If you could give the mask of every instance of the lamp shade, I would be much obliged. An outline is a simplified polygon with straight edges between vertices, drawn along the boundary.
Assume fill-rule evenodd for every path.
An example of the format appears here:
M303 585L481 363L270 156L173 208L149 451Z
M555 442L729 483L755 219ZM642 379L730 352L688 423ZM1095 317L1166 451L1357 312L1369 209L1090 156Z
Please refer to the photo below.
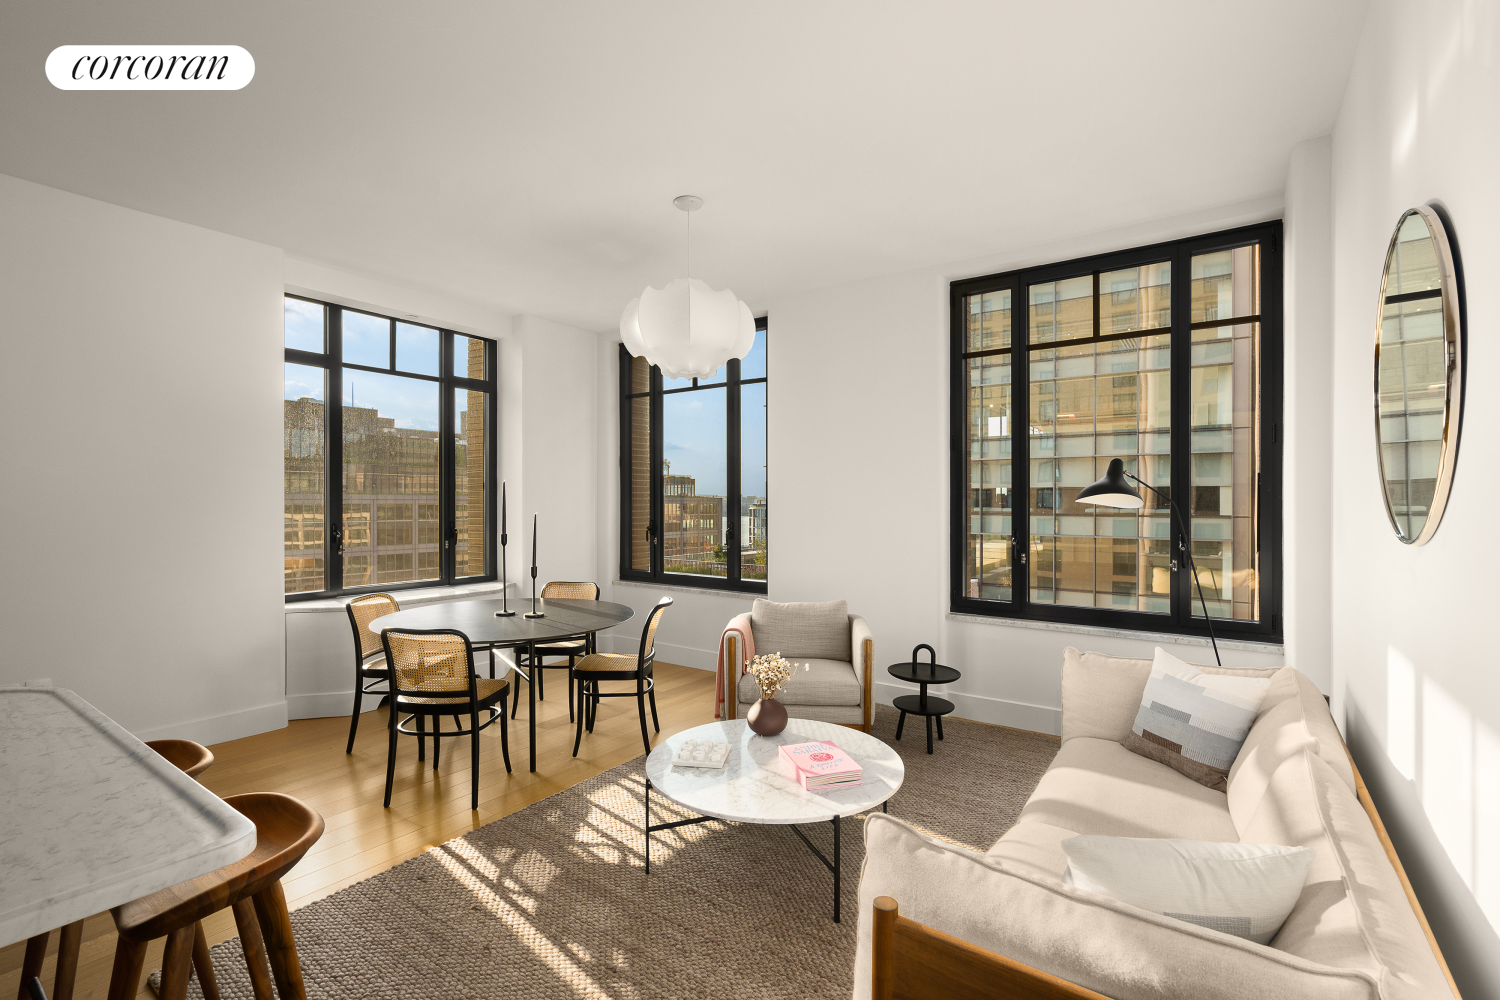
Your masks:
M1133 509L1143 507L1144 501L1140 494L1127 480L1122 459L1111 460L1104 477L1081 490L1075 500L1080 503L1089 502L1100 506Z
M744 358L754 344L755 321L748 306L727 289L717 292L700 279L677 279L660 290L649 286L623 309L620 327L622 341L630 353L660 367L666 378L709 378L731 358Z

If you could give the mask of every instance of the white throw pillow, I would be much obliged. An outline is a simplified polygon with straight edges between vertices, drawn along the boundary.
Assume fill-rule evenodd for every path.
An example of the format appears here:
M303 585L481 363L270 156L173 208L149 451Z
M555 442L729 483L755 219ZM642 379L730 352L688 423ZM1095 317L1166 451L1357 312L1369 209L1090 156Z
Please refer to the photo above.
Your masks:
M1271 941L1299 899L1315 853L1311 848L1180 840L1124 838L1084 835L1065 839L1061 845L1070 862L1062 881L1143 909L1264 944Z
M1186 663L1158 647L1134 723L1122 743L1128 750L1167 765L1207 787L1227 791L1227 776L1247 736L1270 685L1270 678L1208 673Z

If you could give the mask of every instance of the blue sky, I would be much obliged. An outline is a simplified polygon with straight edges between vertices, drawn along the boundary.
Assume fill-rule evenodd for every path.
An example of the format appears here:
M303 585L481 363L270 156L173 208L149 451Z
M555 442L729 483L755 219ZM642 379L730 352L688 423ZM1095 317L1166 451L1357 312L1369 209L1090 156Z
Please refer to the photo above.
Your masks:
M665 396L663 449L673 473L695 477L699 494L725 495L727 482L725 388ZM433 383L345 368L340 392L344 405L376 408L381 416L394 418L398 427L427 430L438 430L438 385ZM755 385L742 388L742 488L746 496L766 496L766 386ZM346 310L343 321L345 359L353 363L388 364L388 322ZM398 323L398 364L403 370L437 374L437 332L431 329ZM323 348L322 306L287 298L286 303L286 347L321 352ZM325 398L323 369L286 364L285 399ZM758 330L752 350L741 364L742 378L763 377L766 372L766 334ZM666 380L667 387L692 384L686 380ZM715 379L722 382L725 371L721 368Z

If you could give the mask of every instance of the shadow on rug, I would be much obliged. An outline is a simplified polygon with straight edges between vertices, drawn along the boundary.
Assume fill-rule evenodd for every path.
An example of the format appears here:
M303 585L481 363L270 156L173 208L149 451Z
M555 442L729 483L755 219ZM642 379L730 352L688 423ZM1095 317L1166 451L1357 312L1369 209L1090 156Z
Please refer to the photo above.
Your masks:
M861 821L848 822L843 831L843 923L831 922L831 875L788 828L707 822L653 835L651 876L643 868L643 757L639 757L291 914L309 1000L500 998L850 997L858 883L864 855ZM894 742L896 712L880 706L874 735L898 748L908 768L902 789L889 801L890 813L955 843L983 851L1010 827L1059 746L1055 737L957 720L945 723L946 738L929 757L919 720L909 720L901 742ZM211 949L224 1000L250 1000L253 996L237 938ZM692 816L653 796L653 821ZM826 853L831 853L831 827L821 823L804 831ZM195 979L189 996L202 998Z

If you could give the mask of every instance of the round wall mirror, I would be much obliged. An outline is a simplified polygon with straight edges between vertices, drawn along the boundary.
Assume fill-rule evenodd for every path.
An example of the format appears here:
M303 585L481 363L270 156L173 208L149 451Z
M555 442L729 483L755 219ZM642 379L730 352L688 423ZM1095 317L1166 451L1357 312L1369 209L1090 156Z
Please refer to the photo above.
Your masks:
M1425 205L1403 213L1388 248L1381 287L1374 360L1376 430L1380 471L1387 513L1397 537L1405 544L1425 544L1437 530L1450 489L1457 455L1463 379L1461 294L1447 228L1438 212Z

